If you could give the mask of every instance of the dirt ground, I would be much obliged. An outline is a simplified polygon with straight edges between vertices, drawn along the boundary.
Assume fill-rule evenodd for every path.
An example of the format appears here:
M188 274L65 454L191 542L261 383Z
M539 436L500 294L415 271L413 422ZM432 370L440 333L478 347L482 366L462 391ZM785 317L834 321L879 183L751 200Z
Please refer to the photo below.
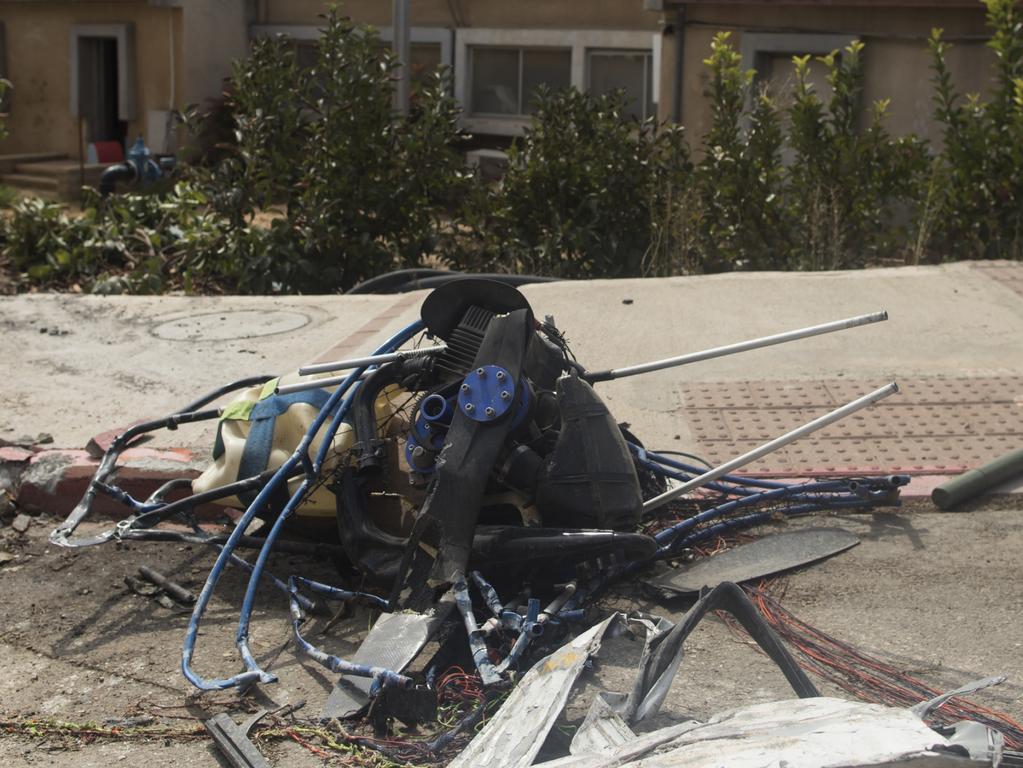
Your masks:
M143 562L198 590L214 557L209 549L173 544L113 544L69 553L49 545L46 538L54 520L38 519L24 535L4 527L2 549L17 556L0 568L0 651L4 660L0 689L0 764L7 766L207 766L220 762L209 740L201 736L85 743L80 739L28 735L9 724L32 718L51 718L82 723L144 718L186 730L214 712L250 710L306 700L305 717L319 715L333 681L323 668L296 654L290 642L286 599L277 591L265 589L253 623L253 647L260 661L281 677L242 700L233 692L198 695L179 674L180 652L187 616L130 591L122 581ZM862 544L836 557L784 577L784 606L816 627L893 662L937 688L951 688L991 674L1008 674L1010 682L975 695L975 701L1018 717L1023 716L1023 639L1018 618L1023 610L1023 594L1012 586L1023 581L1023 510L1016 498L993 501L963 513L937 513L932 508L804 519L788 525L831 525L857 533ZM686 658L655 726L752 703L791 697L785 681L769 661L737 638L720 620L709 618L686 644ZM227 572L198 639L197 666L203 674L224 676L239 669L232 638L244 581L238 572ZM580 717L597 689L628 691L643 641L622 637L606 642L593 671L586 673L566 713L570 721ZM308 636L338 655L351 654L373 617L361 612L324 633L321 619ZM623 610L643 610L677 620L688 606L687 601L653 602L628 583L603 602ZM271 765L323 766L324 760L294 743L281 741L262 745ZM284 555L272 559L271 570L282 578L293 572L331 580L330 563L309 564L299 557ZM824 694L846 695L815 679Z

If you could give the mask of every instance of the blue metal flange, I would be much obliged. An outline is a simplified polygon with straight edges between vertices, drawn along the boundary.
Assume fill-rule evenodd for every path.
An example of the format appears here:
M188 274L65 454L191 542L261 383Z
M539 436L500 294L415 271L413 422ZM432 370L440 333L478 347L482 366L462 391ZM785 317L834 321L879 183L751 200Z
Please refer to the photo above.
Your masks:
M516 384L507 370L497 365L487 365L470 372L463 381L458 394L458 404L460 411L470 418L478 422L489 422L501 418L516 404Z

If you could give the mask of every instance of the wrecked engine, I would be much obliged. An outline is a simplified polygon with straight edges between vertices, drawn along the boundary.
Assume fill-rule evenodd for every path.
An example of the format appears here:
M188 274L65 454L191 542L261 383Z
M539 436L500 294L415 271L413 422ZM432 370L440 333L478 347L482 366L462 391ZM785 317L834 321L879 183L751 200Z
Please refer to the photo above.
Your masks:
M135 424L114 440L78 506L50 538L61 547L80 547L115 540L184 541L211 545L218 555L192 610L184 645L181 669L188 680L204 691L275 681L276 676L260 666L249 647L249 624L255 597L265 578L288 596L296 646L339 676L326 713L331 717L363 710L378 697L430 688L430 662L416 675L406 671L432 638L443 637L440 654L467 656L485 686L504 684L528 664L530 644L549 627L584 618L586 607L614 580L683 554L698 541L791 514L897 504L904 476L821 479L789 483L730 474L750 461L898 391L890 384L714 469L692 466L673 456L648 450L609 411L593 385L610 380L885 320L882 312L623 369L591 372L578 362L552 316L539 321L522 292L498 281L466 277L446 283L425 297L419 320L399 331L370 357L309 365L287 378L259 376L226 385L162 419ZM113 483L119 454L151 432L215 419L218 426L211 467L201 478L174 480L140 501ZM224 679L205 679L191 666L200 625L221 575L229 565L250 572L235 635L244 670ZM304 621L322 600L361 603L384 612L350 661L316 647L301 634ZM296 575L281 580L265 570L273 549L334 556L343 588ZM74 535L99 493L122 502L129 514L111 529L85 536ZM209 504L245 509L218 532L210 521ZM242 546L259 550L253 563L237 556ZM234 392L235 401L216 407L214 402Z

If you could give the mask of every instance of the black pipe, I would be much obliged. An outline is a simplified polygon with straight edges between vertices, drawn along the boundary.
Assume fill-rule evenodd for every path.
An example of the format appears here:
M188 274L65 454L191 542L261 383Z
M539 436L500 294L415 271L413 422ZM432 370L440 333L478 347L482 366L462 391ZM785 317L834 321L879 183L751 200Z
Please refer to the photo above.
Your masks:
M396 291L401 293L419 290L437 288L453 281L468 277L478 278L496 281L514 287L537 283L560 282L562 278L532 275L521 275L497 273L474 273L470 274L454 273L413 280L403 284Z
M360 473L377 470L382 464L386 442L378 437L378 427L376 411L376 401L380 392L388 386L400 382L404 369L404 361L400 359L386 364L371 372L359 387L352 408L352 415L357 443L353 447L353 451L357 458L357 465Z
M391 294L436 287L464 277L482 278L501 282L507 285L515 286L533 283L558 281L560 278L531 275L521 275L497 273L465 273L458 271L427 268L419 268L393 271L367 279L348 290L346 294Z
M99 191L102 197L108 196L116 191L116 186L118 182L135 182L138 178L138 174L137 170L133 164L125 162L110 166L104 170L101 176L99 184Z

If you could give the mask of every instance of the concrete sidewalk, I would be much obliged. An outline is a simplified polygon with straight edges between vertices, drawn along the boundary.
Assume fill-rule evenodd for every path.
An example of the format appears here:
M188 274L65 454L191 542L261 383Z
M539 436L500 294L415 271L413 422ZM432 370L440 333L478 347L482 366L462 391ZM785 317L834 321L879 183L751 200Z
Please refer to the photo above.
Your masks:
M887 322L598 386L612 411L651 447L691 452L716 464L894 379L903 393L748 467L751 472L791 476L839 472L908 472L922 478L915 487L920 494L945 477L1023 445L1023 265L1004 261L831 273L747 273L662 279L571 282L536 285L523 289L538 316L552 314L586 368L601 369L646 361L878 310L890 312ZM93 467L84 449L93 435L171 412L208 390L247 375L286 373L306 362L367 352L416 316L424 293L393 296L247 297L101 297L30 295L3 298L1 354L11 372L0 396L0 440L10 443L46 432L53 443L33 449L0 448L9 475L37 464L42 483L53 494L62 478L79 478L61 493L71 496ZM154 477L203 467L212 442L210 429L184 428L164 435L127 459L127 471Z

